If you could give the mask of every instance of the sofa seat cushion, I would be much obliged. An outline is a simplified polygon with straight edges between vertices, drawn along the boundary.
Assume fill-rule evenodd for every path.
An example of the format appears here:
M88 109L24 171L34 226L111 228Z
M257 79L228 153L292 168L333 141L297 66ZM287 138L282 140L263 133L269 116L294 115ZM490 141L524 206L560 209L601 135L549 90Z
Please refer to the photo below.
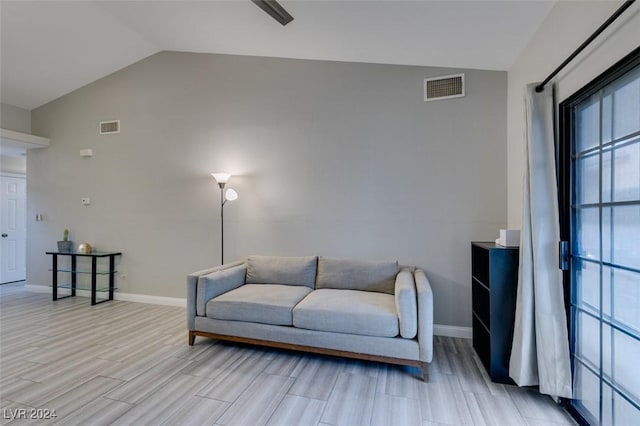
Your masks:
M314 291L304 298L293 310L293 325L298 328L322 331L384 337L396 337L399 333L399 323L393 295L374 292L353 290L321 289Z
M209 318L224 320L232 320L290 326L292 325L292 308L313 290L305 286L297 286L273 284L246 284L210 300L206 306L206 313Z

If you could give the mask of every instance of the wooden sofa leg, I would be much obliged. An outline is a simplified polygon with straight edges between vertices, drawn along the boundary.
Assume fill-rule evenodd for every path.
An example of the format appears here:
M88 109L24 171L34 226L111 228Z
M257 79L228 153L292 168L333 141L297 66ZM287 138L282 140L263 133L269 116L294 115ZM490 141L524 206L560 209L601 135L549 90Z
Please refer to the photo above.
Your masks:
M188 343L190 347L194 345L196 335L195 334L193 331L189 331Z
M424 362L422 362L421 365L422 374L422 378L424 382L428 382L429 378L428 373L428 363Z

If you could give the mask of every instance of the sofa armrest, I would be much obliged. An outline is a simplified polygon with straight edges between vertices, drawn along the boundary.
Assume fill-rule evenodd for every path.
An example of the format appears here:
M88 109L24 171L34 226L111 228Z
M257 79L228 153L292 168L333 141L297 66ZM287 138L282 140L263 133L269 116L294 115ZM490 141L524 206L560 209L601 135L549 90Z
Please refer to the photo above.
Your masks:
M424 271L416 268L414 275L417 293L418 311L418 328L417 332L420 352L420 360L424 362L431 362L433 357L433 293L429 282Z
M411 339L415 338L418 329L417 312L417 304L416 289L413 274L409 268L402 268L396 277L394 293L396 308L399 317L400 335L404 338Z
M197 293L199 278L243 264L243 260L235 262L215 267L188 274L186 282L187 286L187 322L189 330L193 330L195 326L194 323L197 310Z

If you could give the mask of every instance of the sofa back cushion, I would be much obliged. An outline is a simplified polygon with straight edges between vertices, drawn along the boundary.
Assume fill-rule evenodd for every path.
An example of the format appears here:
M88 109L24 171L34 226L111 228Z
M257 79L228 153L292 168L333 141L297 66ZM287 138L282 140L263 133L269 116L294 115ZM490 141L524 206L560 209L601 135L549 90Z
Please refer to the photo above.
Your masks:
M248 256L247 263L246 284L272 284L299 285L314 288L315 282L317 263L317 256L297 257L263 256Z
M380 261L334 258L322 256L318 258L318 271L316 283L316 289L324 288L337 289L344 289L379 292L390 294L394 294L395 280L399 270L399 266L397 261Z

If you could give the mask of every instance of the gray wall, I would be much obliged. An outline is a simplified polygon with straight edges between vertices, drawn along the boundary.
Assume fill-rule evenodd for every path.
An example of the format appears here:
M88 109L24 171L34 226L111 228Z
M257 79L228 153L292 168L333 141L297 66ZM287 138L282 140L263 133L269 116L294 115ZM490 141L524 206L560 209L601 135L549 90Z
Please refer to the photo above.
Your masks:
M209 171L228 171L237 175L228 184L239 192L240 199L225 206L226 261L252 254L285 255L313 254L367 258L391 258L426 269L434 288L437 324L471 326L470 240L492 240L506 223L506 110L507 76L505 72L466 70L467 97L426 103L422 100L422 79L461 71L452 69L162 52L32 111L33 132L51 138L51 147L28 155L29 200L28 217L41 212L47 219L42 222L29 221L28 284L49 284L49 260L43 252L54 247L65 227L70 228L74 242L91 242L96 248L123 250L119 280L121 292L183 298L186 273L219 264L219 190ZM121 119L121 134L98 136L98 121ZM95 157L88 159L78 156L81 148L93 148ZM92 206L82 207L80 197L92 197Z
M29 110L19 108L8 104L0 103L0 128L26 133L31 133L31 114ZM22 157L13 157L2 155L0 151L0 172L16 174L26 174L26 158Z
M31 116L30 111L22 108L7 104L1 102L0 107L0 128L31 134Z

